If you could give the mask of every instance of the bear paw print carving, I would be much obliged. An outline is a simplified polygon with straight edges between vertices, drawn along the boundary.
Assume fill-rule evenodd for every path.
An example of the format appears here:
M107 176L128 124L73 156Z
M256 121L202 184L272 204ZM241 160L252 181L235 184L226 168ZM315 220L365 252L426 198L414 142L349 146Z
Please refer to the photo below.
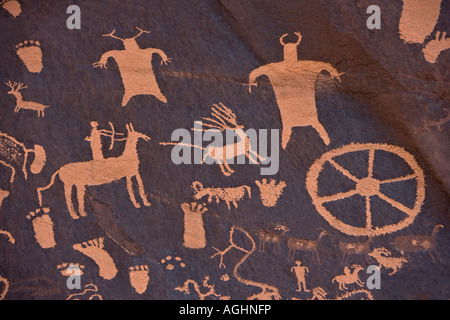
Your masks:
M39 73L43 70L42 53L41 46L39 41L31 40L27 40L23 42L16 45L16 52L27 68L29 72L35 73Z
M143 294L147 289L149 281L149 269L147 265L138 265L129 268L129 272L130 282L132 286L138 294Z
M182 258L178 257L173 258L172 256L167 256L166 258L161 260L161 264L166 265L166 270L167 270L171 271L175 269L175 265L177 265L182 268L186 267L185 263L182 262Z
M45 249L55 247L56 243L55 241L53 227L53 223L51 219L49 214L50 210L49 208L39 208L34 211L29 212L29 215L27 215L27 219L32 220L32 223L35 235L36 240L41 247Z

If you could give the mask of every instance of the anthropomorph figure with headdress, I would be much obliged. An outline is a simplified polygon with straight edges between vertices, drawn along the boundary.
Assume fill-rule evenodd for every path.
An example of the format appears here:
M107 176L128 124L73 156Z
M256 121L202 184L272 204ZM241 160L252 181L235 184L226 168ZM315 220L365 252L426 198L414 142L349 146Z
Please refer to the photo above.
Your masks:
M99 61L93 64L95 67L106 68L106 63L109 58L113 58L116 62L119 68L125 91L122 103L124 108L131 98L137 95L153 95L163 103L167 103L167 99L160 91L152 66L152 60L153 54L157 54L161 56L161 64L166 64L172 61L162 50L153 48L141 49L135 39L144 33L151 33L146 31L136 28L140 31L139 34L131 38L123 39L114 35L115 30L109 34L103 35L117 39L122 41L125 48L124 50L112 50L104 53Z
M249 76L249 90L251 93L251 86L257 86L256 79L263 75L267 75L273 87L277 102L280 111L282 123L282 147L285 149L290 139L293 127L312 126L318 133L327 146L330 142L329 137L325 129L319 121L315 100L315 82L319 73L325 70L333 77L340 81L340 75L337 70L328 63L318 61L302 60L298 59L297 47L300 43L302 36L297 31L298 41L294 43L285 43L284 39L288 34L281 35L280 42L284 48L284 61L272 63L260 67L252 71Z

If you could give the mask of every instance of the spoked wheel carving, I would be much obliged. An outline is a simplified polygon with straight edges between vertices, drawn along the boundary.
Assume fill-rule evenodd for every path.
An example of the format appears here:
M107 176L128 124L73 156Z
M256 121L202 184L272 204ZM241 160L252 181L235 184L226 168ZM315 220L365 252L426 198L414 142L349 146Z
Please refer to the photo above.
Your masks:
M412 155L400 147L384 144L351 144L346 146L327 152L314 162L308 172L306 180L306 187L318 212L332 226L343 233L354 236L377 236L394 232L402 229L410 225L420 211L425 197L425 191L424 174ZM359 195L365 198L365 227L358 227L347 224L339 220L329 211L324 206L324 204L352 197L355 195ZM374 166L375 154L378 150L395 154L403 160L412 169L413 173L403 176L391 179L381 180L374 178ZM325 196L319 196L318 179L326 163L328 163L335 169L349 179L356 183L356 187L352 190ZM378 227L373 226L372 221L372 216L371 199L376 196L393 207L406 214L406 218L397 223ZM413 209L402 203L387 196L380 191L380 187L385 184L404 181L414 180L417 185ZM362 151L368 151L369 155L368 160L368 175L363 178L358 178L347 169L336 162L334 158L348 153Z

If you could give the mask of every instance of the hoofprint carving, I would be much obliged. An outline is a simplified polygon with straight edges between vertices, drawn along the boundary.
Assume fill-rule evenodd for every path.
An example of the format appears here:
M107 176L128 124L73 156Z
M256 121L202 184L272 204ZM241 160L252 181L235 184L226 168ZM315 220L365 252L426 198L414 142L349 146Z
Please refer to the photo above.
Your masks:
M121 40L124 46L124 50L112 50L104 53L99 61L93 64L94 67L106 68L106 65L109 58L113 58L117 63L125 90L121 106L125 107L131 98L137 95L152 95L165 104L168 100L161 92L155 77L152 65L152 60L154 53L162 57L161 64L167 64L171 61L162 50L153 48L141 49L135 39L144 33L151 33L137 28L140 32L135 36L127 39L123 39L114 35L115 29L109 34L102 35L107 37L111 37L115 39Z
M54 184L57 175L63 183L67 206L70 214L73 219L78 219L79 217L72 202L72 191L75 186L76 189L79 214L84 217L87 216L85 209L84 199L87 186L98 186L122 179L126 178L129 197L136 208L140 207L135 198L132 179L136 178L139 188L139 193L145 206L149 206L143 183L139 171L139 157L137 151L137 143L140 138L148 142L151 138L134 130L132 123L126 126L128 134L124 151L121 156L97 160L93 160L84 162L72 163L63 166L52 175L50 183L46 187L37 188L37 191L40 205L42 206L42 192L48 189Z
M44 117L45 115L44 113L46 108L50 107L36 102L28 101L24 101L21 92L20 94L20 90L27 88L27 86L24 86L23 83L19 83L15 82L13 84L10 80L9 82L5 84L9 87L10 87L10 91L7 93L14 96L16 100L16 106L14 110L15 113L18 113L21 109L25 109L37 111L38 118L39 117Z
M212 203L213 198L218 205L221 200L225 202L230 211L232 203L235 208L239 208L237 202L241 200L245 197L246 193L250 199L251 197L251 189L249 186L245 185L237 187L220 188L204 187L202 183L198 181L194 181L192 184L192 188L195 190L194 199L199 200L207 196L208 203Z

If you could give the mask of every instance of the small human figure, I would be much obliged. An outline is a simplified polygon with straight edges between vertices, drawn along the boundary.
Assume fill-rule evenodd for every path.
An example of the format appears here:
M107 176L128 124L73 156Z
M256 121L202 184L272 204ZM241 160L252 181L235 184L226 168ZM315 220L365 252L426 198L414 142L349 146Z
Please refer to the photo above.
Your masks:
M162 102L167 104L167 98L161 92L155 77L152 65L152 58L154 54L158 54L161 58L161 64L167 64L172 61L162 50L154 48L141 49L135 39L144 33L149 33L151 32L136 28L140 31L139 34L131 38L123 39L114 35L115 30L111 33L103 36L108 36L122 41L124 46L124 50L112 50L104 53L99 61L93 64L94 67L106 68L106 64L109 58L114 58L119 68L123 84L125 88L125 92L123 97L122 106L125 107L131 98L137 95L152 95Z
M300 43L302 37L300 33L296 32L299 40L295 43L285 43L284 39L287 34L283 35L280 39L280 43L284 46L284 60L279 62L271 63L259 67L251 72L249 76L249 90L251 94L251 86L257 86L256 79L263 75L267 75L273 87L277 102L280 111L282 123L282 146L284 150L287 146L292 132L292 128L304 126L312 126L318 133L326 145L330 144L330 139L324 127L319 121L315 98L315 83L318 74L324 70L328 72L331 76L340 80L341 74L331 64L319 61L299 60L298 57L297 47Z
M111 131L97 128L99 125L97 121L92 121L90 124L92 128L90 136L85 138L85 140L90 142L93 160L99 160L104 159L102 148L101 135L106 136L111 138L111 145L110 149L112 149L114 141L126 140L124 139L119 139L115 138L115 134L124 136L122 133L115 133L113 125L110 123L112 129Z
M301 261L296 261L296 266L291 268L291 272L294 272L297 278L298 290L295 291L300 292L302 291L309 292L311 291L306 289L306 278L305 280L306 275L309 271L309 269L305 266L301 266ZM302 289L303 286L303 291Z

